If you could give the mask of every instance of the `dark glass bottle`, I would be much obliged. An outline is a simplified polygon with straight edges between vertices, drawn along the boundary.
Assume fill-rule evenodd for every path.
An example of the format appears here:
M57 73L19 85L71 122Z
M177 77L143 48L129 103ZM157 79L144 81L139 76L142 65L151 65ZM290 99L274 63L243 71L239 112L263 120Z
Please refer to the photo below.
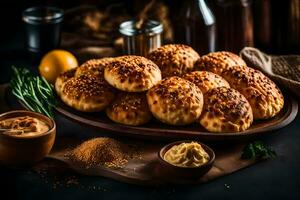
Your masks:
M300 54L300 0L270 1L272 0L254 0L254 8L255 38L255 46L261 49L270 53L283 54Z
M217 36L218 50L222 50L231 51L237 53L245 46L253 46L254 41L253 38L253 25L252 4L252 0L212 0L212 7L216 17L216 22L218 27Z
M202 55L211 52L215 51L216 43L216 29L215 18L210 8L207 4L205 0L186 0L183 5L179 12L175 25L175 43L181 43L186 44L194 48L198 53Z
M272 44L272 37L271 12L271 0L255 0L254 3L253 12L254 10L254 25L255 27L254 32L254 36L255 46L262 49L262 50L266 50L268 51L271 49L270 44Z

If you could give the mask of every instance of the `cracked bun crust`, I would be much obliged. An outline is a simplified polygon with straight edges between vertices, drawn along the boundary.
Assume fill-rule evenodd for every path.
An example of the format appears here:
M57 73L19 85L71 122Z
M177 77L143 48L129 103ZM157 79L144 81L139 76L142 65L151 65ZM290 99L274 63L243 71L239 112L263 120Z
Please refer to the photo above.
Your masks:
M195 71L184 75L183 78L193 83L200 88L203 94L207 93L209 90L218 87L230 87L229 83L224 79L220 76L211 72L205 71Z
M170 77L163 80L156 85L147 92L147 99L150 110L155 117L159 120L165 123L173 125L184 125L192 123L198 119L202 111L203 103L203 95L200 89L194 84L182 78L176 77Z
M107 106L112 102L115 96L114 93L114 89L109 85L107 83L103 78L96 77L89 74L83 75L76 77L74 77L66 81L62 89L61 96L62 101L71 107L75 108L77 110L85 112L94 112L103 110Z
M162 72L162 77L180 76L193 70L195 62L200 58L199 54L189 46L180 44L168 44L170 45L165 45L149 53L148 58L158 65Z
M104 76L107 82L114 87L120 90L130 92L140 92L148 90L161 80L161 72L157 65L151 61L143 57L139 56L135 56L131 55L132 56L123 56L119 57L104 69Z
M111 58L107 57L109 58L93 59L87 61L77 68L75 76L85 75L86 74L90 74L98 76L103 76L105 67L107 66L117 58Z
M202 114L200 118L200 124L206 129L211 132L238 132L243 131L250 127L250 126L253 121L253 116L251 107L245 97L236 90L226 87L220 87L209 90L204 98L204 105Z
M195 67L196 70L205 71L210 71L216 74L221 75L222 71L234 66L246 66L246 63L237 55L230 52L222 51L218 52L213 52L203 56L196 62Z
M71 69L67 71L60 74L57 78L55 82L55 89L58 95L60 96L62 92L63 85L64 85L66 81L73 77L74 77L77 68L72 68L74 69Z
M148 107L148 106L145 93L133 93L121 92L117 97L115 101L106 109L106 113L107 115L112 121L123 124L128 125L136 126L141 125L146 123L151 119L152 115Z
M283 108L284 102L284 98L280 90L272 80L267 77L261 72L252 68L240 66L236 66L224 71L222 74L223 78L224 78L228 81L232 88L234 88L244 95L249 102L251 106L253 111L254 119L268 119L274 116Z

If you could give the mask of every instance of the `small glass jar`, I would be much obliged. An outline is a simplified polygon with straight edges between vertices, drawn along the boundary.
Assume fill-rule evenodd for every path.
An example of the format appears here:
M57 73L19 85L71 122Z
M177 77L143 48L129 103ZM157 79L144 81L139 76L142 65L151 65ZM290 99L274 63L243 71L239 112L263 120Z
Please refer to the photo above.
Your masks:
M40 54L43 54L59 46L60 42L61 25L63 20L64 12L61 8L49 7L42 6L40 7L32 7L25 10L23 14L22 18L25 24L26 32L26 46L29 52Z
M123 37L123 46L124 54L145 56L151 51L161 46L162 42L162 38L161 34L163 30L163 25L160 23L156 21L150 20L145 21L141 26L142 27L137 27L137 23L139 23L135 20L129 20L131 21L127 21L120 24L119 30Z

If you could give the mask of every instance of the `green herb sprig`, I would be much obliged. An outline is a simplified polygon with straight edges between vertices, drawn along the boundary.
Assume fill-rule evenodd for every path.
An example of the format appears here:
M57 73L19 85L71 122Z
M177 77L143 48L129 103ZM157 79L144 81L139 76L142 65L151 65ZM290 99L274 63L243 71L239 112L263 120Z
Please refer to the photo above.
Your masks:
M256 141L254 142L249 144L245 146L242 152L241 157L243 159L264 159L271 158L273 159L277 157L276 152L268 147L261 141Z
M10 86L13 94L31 111L38 112L46 115L51 118L54 117L53 113L53 109L56 105L56 100L54 91L53 86L46 81L44 77L34 76L30 73L28 69L24 68L17 68L13 66L12 68L13 72L12 78L10 82Z

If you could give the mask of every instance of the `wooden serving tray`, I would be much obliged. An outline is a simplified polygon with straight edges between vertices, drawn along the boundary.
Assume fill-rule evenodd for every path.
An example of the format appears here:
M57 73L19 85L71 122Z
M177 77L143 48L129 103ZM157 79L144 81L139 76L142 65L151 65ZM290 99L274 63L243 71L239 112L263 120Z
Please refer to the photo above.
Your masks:
M131 126L119 124L112 121L106 116L105 112L91 113L85 113L77 111L63 103L61 100L58 100L58 105L56 111L60 114L72 120L77 123L95 128L100 130L104 130L113 134L141 139L151 140L172 141L184 139L207 141L236 140L234 141L245 141L260 135L270 133L270 132L286 126L294 120L298 112L298 103L295 98L285 93L285 103L283 108L279 114L272 119L255 121L249 129L245 131L236 133L211 133L204 129L200 124L196 123L185 126L172 126L164 124L153 118L151 121L144 125L140 126ZM7 85L3 85L3 90L5 102L8 104L14 104L17 100L11 93Z
M58 107L56 108L57 112L74 121L81 124L103 130L109 131L116 134L144 139L159 140L174 140L187 139L211 141L222 140L247 140L255 136L268 133L268 132L276 130L286 126L293 121L297 114L298 110L298 102L291 96L285 94L285 103L284 107L278 115L271 119L255 121L249 129L245 131L236 133L237 132L227 133L211 133L204 129L200 124L196 123L185 126L172 126L164 124L155 119L153 119L145 125L139 126L131 126L119 124L112 121L106 116L105 112L91 113L85 113L77 111L60 101Z
M68 159L65 155L83 141L73 140L75 139L61 139L57 141L48 158L49 158L64 162L67 168L71 169L79 174L91 176L100 176L110 178L122 182L140 185L149 185L151 186L156 185L177 184L197 184L206 182L231 173L254 164L260 160L244 160L240 158L244 145L240 144L231 144L211 146L216 154L216 158L212 168L207 173L200 177L193 179L186 179L171 177L161 165L158 159L158 151L166 144L160 143L147 143L135 140L127 141L139 147L141 157L129 160L124 167L117 169L108 168L100 166L87 168L81 164ZM35 168L44 168L37 165ZM58 169L62 167L58 165ZM126 143L128 142L124 141L122 142ZM41 162L41 166L44 166Z

